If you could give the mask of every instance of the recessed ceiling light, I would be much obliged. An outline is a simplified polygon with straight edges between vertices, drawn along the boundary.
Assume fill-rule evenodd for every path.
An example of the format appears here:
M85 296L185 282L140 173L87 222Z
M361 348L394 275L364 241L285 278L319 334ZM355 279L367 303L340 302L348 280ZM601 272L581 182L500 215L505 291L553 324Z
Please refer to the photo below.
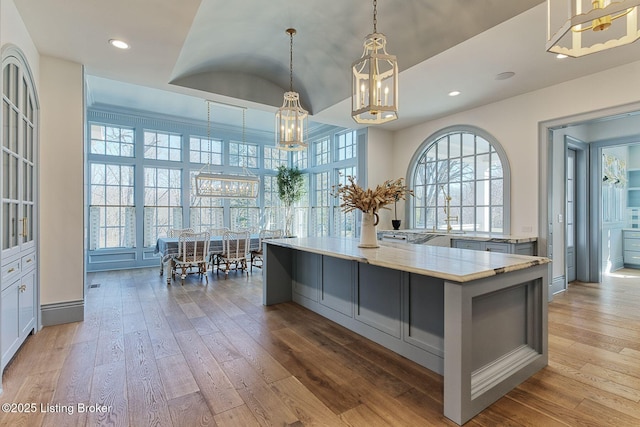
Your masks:
M109 42L111 45L117 48L122 49L127 49L130 47L129 44L121 40L115 39L110 39Z
M505 80L510 78L514 76L515 74L515 72L503 72L498 74L497 74L495 78L497 80Z
M567 55L563 54L557 54L556 57L558 59L563 59L568 57Z
M450 91L448 95L452 97L454 97L460 95L461 92L459 91Z

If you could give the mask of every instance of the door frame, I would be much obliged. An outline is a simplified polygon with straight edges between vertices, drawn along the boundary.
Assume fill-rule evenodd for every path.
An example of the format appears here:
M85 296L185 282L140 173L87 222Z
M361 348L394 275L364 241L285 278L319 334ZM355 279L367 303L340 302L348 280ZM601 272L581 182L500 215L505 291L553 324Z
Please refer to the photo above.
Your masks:
M566 134L565 139L565 182L568 182L568 170L567 166L569 149L575 151L575 160L574 171L575 189L574 200L575 210L574 227L575 243L574 247L576 262L576 280L588 282L591 277L591 266L592 262L590 249L592 241L590 230L590 203L589 166L590 148L589 144ZM565 290L568 283L568 249L567 241L565 237ZM565 189L565 236L569 234L566 208L568 200L567 194Z

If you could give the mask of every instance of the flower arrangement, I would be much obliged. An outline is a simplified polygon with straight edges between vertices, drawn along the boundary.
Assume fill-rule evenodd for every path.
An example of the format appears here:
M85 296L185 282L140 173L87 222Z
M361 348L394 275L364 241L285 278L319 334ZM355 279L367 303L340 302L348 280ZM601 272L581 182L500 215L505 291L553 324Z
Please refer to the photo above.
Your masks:
M403 178L392 180L388 180L374 189L364 189L357 184L355 177L351 176L346 176L348 184L339 184L333 187L333 196L340 197L342 201L339 207L345 212L350 212L356 209L366 212L376 213L381 209L390 209L385 206L393 202L394 204L399 200L405 200L407 195L413 195L413 191L408 188L404 183Z

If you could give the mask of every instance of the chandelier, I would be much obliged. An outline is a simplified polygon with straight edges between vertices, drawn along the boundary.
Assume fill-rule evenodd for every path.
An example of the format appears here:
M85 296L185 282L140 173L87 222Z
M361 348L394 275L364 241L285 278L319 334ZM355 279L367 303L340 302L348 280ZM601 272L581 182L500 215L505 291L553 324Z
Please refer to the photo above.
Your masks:
M290 37L290 84L289 91L285 92L283 105L278 110L276 114L276 123L275 127L276 147L283 150L292 151L300 151L308 148L305 139L307 129L308 113L300 104L299 94L293 91L293 35L297 33L294 28L290 28L285 31Z
M546 49L550 52L574 57L578 57L631 43L640 38L638 8L640 0L548 0L548 27Z
M352 117L357 123L370 124L379 124L398 119L397 109L398 97L398 70L396 56L386 53L386 37L382 34L377 32L377 0L373 1L373 33L366 36L364 44L364 50L361 58L352 64Z
M207 138L209 146L208 151L208 162L198 173L195 178L196 191L196 195L200 197L239 198L255 198L258 196L259 183L259 177L252 175L246 168L244 169L245 175L239 175L215 173L211 171L211 142L210 121L211 112L210 105L212 101L207 101ZM245 142L245 108L241 106L242 110L242 141Z

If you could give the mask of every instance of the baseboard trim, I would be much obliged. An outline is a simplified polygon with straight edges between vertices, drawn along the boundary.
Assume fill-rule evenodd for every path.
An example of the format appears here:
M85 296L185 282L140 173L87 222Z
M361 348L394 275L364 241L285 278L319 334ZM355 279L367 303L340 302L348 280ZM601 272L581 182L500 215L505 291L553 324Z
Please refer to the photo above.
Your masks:
M46 304L41 306L41 314L42 326L52 326L67 323L82 321L84 320L84 300L79 300L77 301L73 301L60 303Z
M566 278L563 274L562 276L554 277L551 282L549 295L553 295L566 290Z

